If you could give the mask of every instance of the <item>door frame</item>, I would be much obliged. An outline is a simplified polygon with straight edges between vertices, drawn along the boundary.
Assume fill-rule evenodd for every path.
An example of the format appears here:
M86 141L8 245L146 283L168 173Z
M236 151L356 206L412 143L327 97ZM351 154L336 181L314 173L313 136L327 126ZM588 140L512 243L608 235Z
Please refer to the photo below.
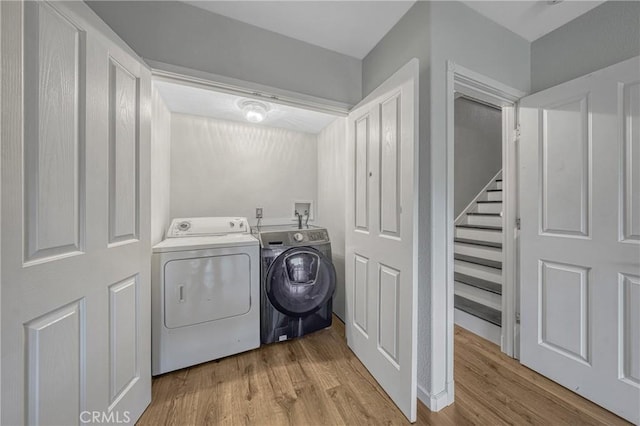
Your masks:
M151 67L152 81L161 81L230 94L237 96L270 102L328 114L338 117L346 117L355 106L349 104L328 99L273 87L252 82L196 70L188 68L145 59L146 63Z
M447 226L445 234L446 240L446 270L442 275L446 277L447 293L447 313L446 317L447 337L446 357L448 366L448 381L453 382L454 338L454 236L455 230L454 219L454 109L456 92L473 99L502 108L502 154L503 176L503 272L501 351L512 357L518 358L518 324L516 318L518 311L518 233L516 227L516 221L518 216L517 193L518 166L517 159L517 140L519 133L517 126L518 102L526 93L459 65L452 61L447 61L446 94L446 209Z

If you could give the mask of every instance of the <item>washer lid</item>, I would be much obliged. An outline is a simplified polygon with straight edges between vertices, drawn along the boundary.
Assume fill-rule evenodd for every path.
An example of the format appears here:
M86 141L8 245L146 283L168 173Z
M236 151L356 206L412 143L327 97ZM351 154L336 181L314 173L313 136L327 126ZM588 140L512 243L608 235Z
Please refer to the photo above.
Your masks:
M153 253L172 252L178 251L199 250L218 248L250 246L258 245L258 240L249 234L237 233L206 236L195 236L176 238L168 238L153 247Z

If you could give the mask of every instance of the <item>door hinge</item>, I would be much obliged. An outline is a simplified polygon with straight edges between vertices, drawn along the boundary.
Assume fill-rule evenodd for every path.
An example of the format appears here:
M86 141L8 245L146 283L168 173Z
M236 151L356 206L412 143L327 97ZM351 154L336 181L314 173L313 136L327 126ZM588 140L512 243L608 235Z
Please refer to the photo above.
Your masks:
M516 226L517 230L520 230L521 228L521 218L517 218L516 221Z
M515 315L516 319L516 324L520 324L520 313L518 312L517 311Z
M518 124L514 130L513 139L513 143L518 142L519 138L520 140L521 132L521 128L519 124Z

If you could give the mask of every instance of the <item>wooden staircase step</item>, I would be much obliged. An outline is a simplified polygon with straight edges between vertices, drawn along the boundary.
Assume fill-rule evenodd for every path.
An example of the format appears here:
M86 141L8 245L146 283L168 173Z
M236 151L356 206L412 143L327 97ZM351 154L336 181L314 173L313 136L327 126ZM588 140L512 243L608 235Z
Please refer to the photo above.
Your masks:
M500 284L468 275L456 272L454 272L454 279L455 281L469 285L485 291L500 295L502 294L502 287Z
M487 192L502 192L502 189L488 189Z
M475 264L492 268L502 270L502 263L497 261L485 259L477 257L459 254L454 254L454 259L457 260Z
M488 247L501 249L502 247L502 243L492 242L488 241L476 240L461 238L455 238L454 241L456 243L468 244Z
M477 225L461 224L455 226L458 228L478 229L485 230L501 232L502 231L502 227L493 226L481 225Z
M483 203L481 204L488 203L502 203L502 201L501 200L495 201L497 200L480 200L476 202L479 203Z
M474 301L468 299L458 295L454 295L454 304L455 308L486 321L498 326L501 326L501 312L497 310Z
M504 180L501 178L497 179L496 178L495 182L501 182Z
M501 217L503 215L500 213L484 213L474 212L470 212L466 214L468 215L477 216L497 217Z

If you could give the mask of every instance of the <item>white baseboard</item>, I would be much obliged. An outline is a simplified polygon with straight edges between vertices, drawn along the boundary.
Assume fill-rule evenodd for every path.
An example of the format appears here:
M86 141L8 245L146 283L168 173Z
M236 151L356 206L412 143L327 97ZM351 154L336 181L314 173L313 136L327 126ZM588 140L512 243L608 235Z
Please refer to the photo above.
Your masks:
M483 338L492 342L500 346L501 344L501 328L495 325L462 311L458 309L455 309L454 316L455 324L460 326Z
M426 405L429 410L434 412L439 411L449 405L453 404L453 383L449 383L445 390L433 396L428 393L422 386L418 385L417 388L417 393L418 399Z

